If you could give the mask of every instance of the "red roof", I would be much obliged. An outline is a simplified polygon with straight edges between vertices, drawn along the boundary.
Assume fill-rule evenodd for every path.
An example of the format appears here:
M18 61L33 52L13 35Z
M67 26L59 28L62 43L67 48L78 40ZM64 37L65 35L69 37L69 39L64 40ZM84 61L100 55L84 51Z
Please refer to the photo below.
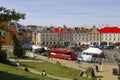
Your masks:
M105 27L100 29L100 33L120 33L120 28L115 26L108 26L110 27Z
M57 33L61 33L61 28L54 28L54 32Z
M66 28L66 32L65 33L70 33L71 31L71 29L69 28L64 27L64 28L54 28L54 32L57 33L64 33L64 31Z

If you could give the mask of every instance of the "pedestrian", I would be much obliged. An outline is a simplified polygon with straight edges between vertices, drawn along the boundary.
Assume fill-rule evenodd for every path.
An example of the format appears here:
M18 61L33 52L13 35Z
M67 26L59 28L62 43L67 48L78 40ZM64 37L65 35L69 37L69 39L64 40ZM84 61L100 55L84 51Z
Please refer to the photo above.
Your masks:
M92 69L92 73L91 71L92 77L95 77L95 73L93 67Z
M103 62L99 61L100 71L102 71L102 63Z
M95 68L96 68L96 72L99 72L98 65L96 65Z
M46 76L47 75L45 70L42 71L42 76Z

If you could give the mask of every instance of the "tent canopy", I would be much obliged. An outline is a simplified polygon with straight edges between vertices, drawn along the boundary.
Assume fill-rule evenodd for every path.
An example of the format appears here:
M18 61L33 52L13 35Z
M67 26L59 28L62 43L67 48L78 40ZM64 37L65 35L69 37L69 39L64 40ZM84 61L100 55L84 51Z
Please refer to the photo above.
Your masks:
M47 47L36 45L32 45L32 49L34 50L39 48L43 48L42 47L46 50L49 50L49 48Z
M100 55L102 52L102 50L98 48L89 47L89 48L83 51L82 53L95 54Z

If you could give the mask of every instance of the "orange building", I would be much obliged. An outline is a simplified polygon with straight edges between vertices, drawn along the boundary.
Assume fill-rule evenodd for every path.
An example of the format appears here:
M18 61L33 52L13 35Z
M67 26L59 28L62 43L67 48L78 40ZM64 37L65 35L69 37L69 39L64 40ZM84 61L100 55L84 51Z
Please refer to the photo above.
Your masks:
M3 46L12 46L12 36L14 33L17 37L18 36L18 32L17 29L13 29L7 32L4 31L2 32L4 37L4 41ZM11 28L10 23L6 23L5 21L4 25L9 29Z

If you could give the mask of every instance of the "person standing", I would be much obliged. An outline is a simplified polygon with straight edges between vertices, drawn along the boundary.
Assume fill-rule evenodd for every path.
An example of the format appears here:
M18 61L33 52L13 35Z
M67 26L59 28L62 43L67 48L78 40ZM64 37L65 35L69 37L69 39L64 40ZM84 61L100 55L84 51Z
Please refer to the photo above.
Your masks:
M96 71L97 72L99 72L98 65L95 65Z
M104 70L103 69L101 60L99 61L100 71Z

